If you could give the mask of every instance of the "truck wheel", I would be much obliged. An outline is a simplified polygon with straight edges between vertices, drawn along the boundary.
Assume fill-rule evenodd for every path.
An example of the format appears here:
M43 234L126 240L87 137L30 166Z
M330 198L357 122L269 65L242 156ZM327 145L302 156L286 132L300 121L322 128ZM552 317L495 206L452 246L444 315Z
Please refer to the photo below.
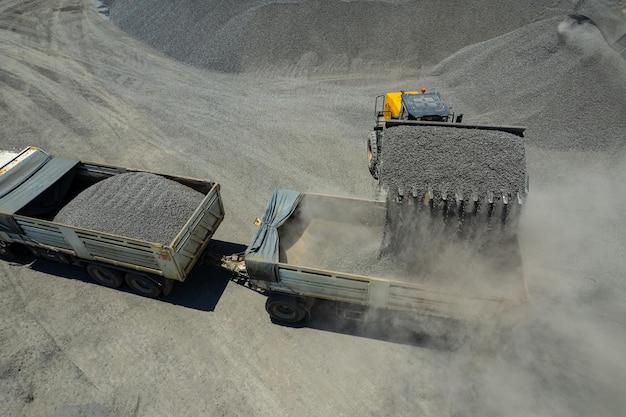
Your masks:
M151 298L155 298L159 296L162 291L161 287L155 282L146 276L142 274L132 273L127 273L125 278L128 285L135 292L140 295Z
M3 241L0 241L0 258L8 260L12 260L16 257L15 256L9 247L10 245Z
M369 135L368 140L368 151L367 155L368 159L368 166L370 173L374 179L378 179L379 175L379 156L376 132L372 131Z
M5 260L12 261L18 260L31 254L27 246L21 244L13 243L8 243L0 240L0 258Z
M124 276L123 272L118 270L109 268L94 264L89 264L87 267L87 271L93 280L99 284L107 287L114 288L118 288L123 284L124 280Z
M269 295L265 305L266 310L273 320L280 323L291 324L301 323L307 316L307 311L297 298L292 296L273 293Z

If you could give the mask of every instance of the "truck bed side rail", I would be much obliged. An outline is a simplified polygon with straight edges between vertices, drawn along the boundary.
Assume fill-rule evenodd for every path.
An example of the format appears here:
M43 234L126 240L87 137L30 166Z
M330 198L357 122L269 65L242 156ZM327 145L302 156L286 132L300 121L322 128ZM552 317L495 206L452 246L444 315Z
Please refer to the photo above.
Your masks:
M163 276L162 267L156 260L159 248L147 242L99 232L63 225L58 223L21 216L15 216L15 220L24 233L23 243L41 248L62 252L82 259L98 261L151 273Z
M225 212L219 190L219 184L215 184L209 193L194 212L183 228L174 239L171 245L178 264L182 269L180 272L182 276L186 276L197 262L206 248L209 241L223 220Z
M210 191L205 197L173 241L168 244L156 243L108 233L61 224L56 222L18 215L12 216L23 233L17 234L11 233L7 234L10 240L39 248L63 253L85 261L95 261L133 270L144 272L180 281L184 281L224 218L224 210L219 191L219 184L215 183Z
M268 290L369 306L370 307L391 309L462 320L480 320L491 317L495 317L501 312L517 302L504 297L492 296L483 296L451 292L418 284L380 278L338 273L279 264L280 282L255 282L259 287L269 286Z

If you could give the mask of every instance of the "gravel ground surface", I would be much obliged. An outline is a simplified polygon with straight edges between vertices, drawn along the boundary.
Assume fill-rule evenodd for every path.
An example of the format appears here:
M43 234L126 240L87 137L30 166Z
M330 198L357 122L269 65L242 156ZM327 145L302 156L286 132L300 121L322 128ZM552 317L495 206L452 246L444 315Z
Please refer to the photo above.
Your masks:
M32 144L59 156L219 181L227 215L215 238L227 245L246 247L253 234L255 217L261 215L272 190L278 187L367 198L377 196L366 162L366 138L373 125L374 98L384 92L425 87L440 91L468 123L525 125L530 192L520 223L520 242L531 301L517 325L503 338L485 331L436 337L438 328L419 318L371 313L367 321L355 323L334 318L332 305L321 303L304 329L272 325L264 310L264 297L232 282L219 269L201 268L169 296L154 300L92 284L84 270L40 260L0 263L0 414L14 416L197 416L201 415L316 416L559 416L623 416L625 376L625 235L623 180L626 176L625 130L626 65L615 45L624 29L622 1L450 2L442 9L438 1L338 1L248 2L114 0L108 21L87 0L5 0L0 5L0 144L11 151ZM588 14L598 26L568 18L571 13Z
M149 173L127 173L110 177L91 186L80 193L61 209L54 218L56 222L133 238L155 243L169 244L177 235L205 196L190 188L161 176Z

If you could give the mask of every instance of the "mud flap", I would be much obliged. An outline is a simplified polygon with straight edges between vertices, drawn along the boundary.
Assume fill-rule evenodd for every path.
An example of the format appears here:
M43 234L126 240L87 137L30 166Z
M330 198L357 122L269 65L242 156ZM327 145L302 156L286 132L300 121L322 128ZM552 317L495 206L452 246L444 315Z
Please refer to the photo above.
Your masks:
M168 295L172 292L174 284L174 280L170 279L166 279L165 279L163 284L162 282L162 291L163 295L167 296Z

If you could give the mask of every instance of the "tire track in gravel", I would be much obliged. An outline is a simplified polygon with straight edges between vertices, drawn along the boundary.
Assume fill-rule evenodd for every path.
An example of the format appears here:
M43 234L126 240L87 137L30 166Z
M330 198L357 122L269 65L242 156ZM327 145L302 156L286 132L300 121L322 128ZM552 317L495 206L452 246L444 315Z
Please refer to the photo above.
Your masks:
M117 32L88 5L78 5L74 2L60 2L57 8L39 1L18 5L14 2L7 5L7 14L13 17L0 22L4 42L0 46L0 51L4 58L0 64L0 85L6 85L0 91L1 108L4 117L22 119L19 130L5 129L0 135L4 142L35 145L45 147L46 138L59 135L66 137L75 145L76 151L89 149L97 154L103 153L104 149L117 148L121 138L128 136L140 137L155 149L167 149L168 142L151 123L139 121L146 119L144 109L134 103L132 96L113 94L115 90L124 89L127 84L146 83L142 74L158 56L132 40L126 44L124 38L108 44L109 40L117 38ZM137 58L135 63L121 70L118 60L121 55ZM121 160L131 158L130 146L117 152ZM75 32L55 30L59 26L75 26ZM42 28L34 33L31 27Z

